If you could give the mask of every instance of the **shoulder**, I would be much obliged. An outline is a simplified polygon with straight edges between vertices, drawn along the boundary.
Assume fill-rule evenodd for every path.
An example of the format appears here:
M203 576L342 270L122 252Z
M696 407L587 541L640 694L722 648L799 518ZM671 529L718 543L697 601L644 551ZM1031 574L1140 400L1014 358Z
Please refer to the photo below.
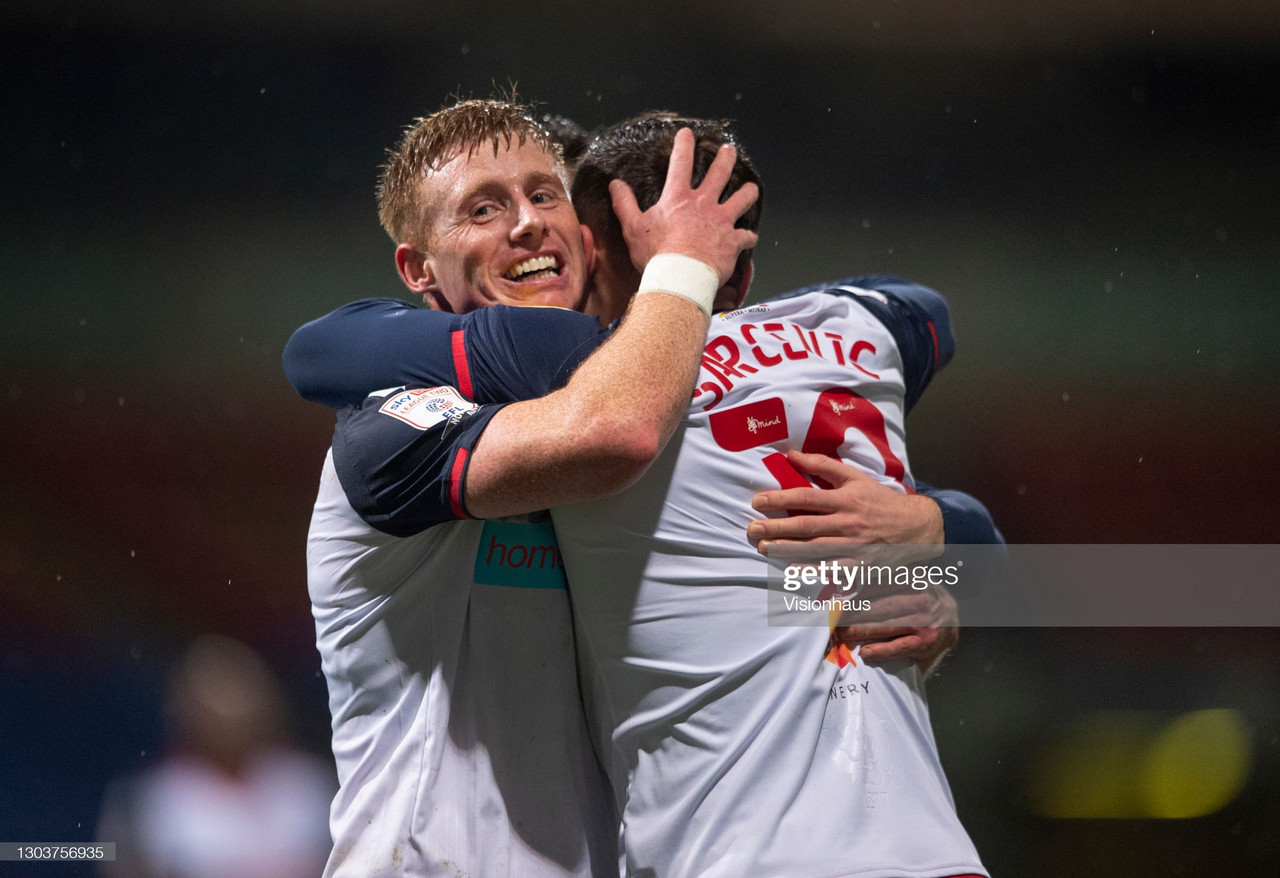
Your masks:
M529 341L553 342L555 337L565 337L580 340L608 334L595 319L579 312L555 307L496 305L462 315L469 326L525 337ZM554 338L540 338L530 337L532 333L547 333Z

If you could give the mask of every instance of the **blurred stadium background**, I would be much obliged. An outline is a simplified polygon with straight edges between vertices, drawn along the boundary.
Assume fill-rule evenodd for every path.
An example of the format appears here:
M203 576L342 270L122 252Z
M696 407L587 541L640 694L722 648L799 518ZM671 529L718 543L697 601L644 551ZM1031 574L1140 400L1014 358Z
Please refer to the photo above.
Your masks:
M10 0L1 9L4 118L0 259L0 841L89 841L108 779L150 765L161 746L160 706L165 672L182 647L200 633L228 633L257 647L290 687L297 737L320 754L327 749L327 715L306 598L302 542L332 416L293 397L278 362L292 328L354 297L401 294L372 200L377 167L404 124L458 96L485 96L511 82L545 109L594 127L651 107L733 118L768 182L757 295L848 273L892 271L941 289L951 300L961 349L911 419L914 470L932 483L964 487L987 502L1011 543L1274 543L1280 530L1280 338L1280 6L1256 0L1217 4L998 0L951 6L904 0L648 3L630 10L578 0L477 3L80 0ZM959 810L997 876L1280 875L1280 639L1274 629L970 630L931 688L935 727ZM30 874L89 874L71 865Z

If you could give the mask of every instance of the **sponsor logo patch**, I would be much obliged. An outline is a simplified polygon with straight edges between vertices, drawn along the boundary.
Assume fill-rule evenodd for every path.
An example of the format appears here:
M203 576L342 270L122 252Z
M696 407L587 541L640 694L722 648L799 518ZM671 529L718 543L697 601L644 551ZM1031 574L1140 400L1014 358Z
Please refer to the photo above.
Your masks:
M536 589L566 589L566 578L553 527L548 523L533 523L486 520L474 564L473 577L477 584Z
M736 452L783 440L789 435L784 403L781 398L773 397L711 414L709 420L713 436L719 446L727 450Z
M402 420L419 430L425 431L445 421L455 421L479 407L474 403L467 400L451 387L435 387L437 388L404 390L391 394L379 408L380 413Z

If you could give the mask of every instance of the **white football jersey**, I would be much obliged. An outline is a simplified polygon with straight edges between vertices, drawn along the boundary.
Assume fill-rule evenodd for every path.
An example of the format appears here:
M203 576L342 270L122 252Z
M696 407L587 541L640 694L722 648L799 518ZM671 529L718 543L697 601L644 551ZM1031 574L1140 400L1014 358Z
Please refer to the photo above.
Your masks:
M548 522L454 521L400 539L379 532L361 521L344 496L330 454L326 459L308 540L308 580L322 665L328 683L340 790L331 807L332 854L324 875L363 878L374 876L616 876L617 817L586 732L577 681L563 569Z
M957 817L933 738L921 677L912 662L869 668L859 659L827 660L828 628L767 625L766 563L746 537L752 495L795 477L783 454L792 447L837 456L902 491L912 486L904 437L904 364L893 334L853 297L813 292L721 315L712 321L697 389L684 421L663 454L639 483L613 497L552 510L569 578L589 720L619 799L625 862L630 876L879 876L931 878L986 871Z

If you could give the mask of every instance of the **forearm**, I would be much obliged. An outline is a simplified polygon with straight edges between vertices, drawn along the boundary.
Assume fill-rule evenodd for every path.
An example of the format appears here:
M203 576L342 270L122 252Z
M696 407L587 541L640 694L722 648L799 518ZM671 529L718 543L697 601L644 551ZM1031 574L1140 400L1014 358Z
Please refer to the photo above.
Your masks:
M540 399L509 406L494 416L477 445L466 476L465 495L468 511L475 517L501 517L616 493L638 478L667 443L683 415L691 395L708 326L706 314L685 298L659 293L638 295L615 335L579 368L565 388Z

